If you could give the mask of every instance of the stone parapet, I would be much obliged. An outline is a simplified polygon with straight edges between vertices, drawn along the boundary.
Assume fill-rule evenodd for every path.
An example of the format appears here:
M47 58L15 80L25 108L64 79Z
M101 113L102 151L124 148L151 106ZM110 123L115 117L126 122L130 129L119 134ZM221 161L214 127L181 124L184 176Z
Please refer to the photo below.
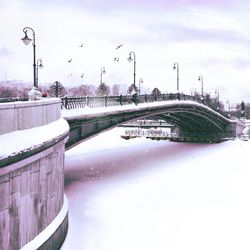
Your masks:
M0 169L0 193L1 197L0 210L0 249L5 250L19 249L32 240L44 230L54 219L60 211L62 207L64 199L64 139L62 141L51 147L33 156L16 163Z
M55 98L42 98L44 99L33 101L20 101L16 102L0 103L0 135L3 134L12 132L18 130L22 130L40 126L50 123L57 120L61 117L61 99Z
M64 198L64 160L65 144L69 131L69 127L66 121L60 118L60 100L56 99L45 99L47 100L19 103L15 106L17 104L9 103L0 106L1 123L8 124L9 118L14 119L9 125L11 128L7 134L5 127L1 125L2 132L5 131L0 137L0 195L1 199L0 206L0 250L6 250L27 249L31 250L40 249L59 249L66 235L68 226L68 208ZM15 118L20 120L16 123ZM29 119L29 122L23 120ZM19 124L18 126L12 124Z

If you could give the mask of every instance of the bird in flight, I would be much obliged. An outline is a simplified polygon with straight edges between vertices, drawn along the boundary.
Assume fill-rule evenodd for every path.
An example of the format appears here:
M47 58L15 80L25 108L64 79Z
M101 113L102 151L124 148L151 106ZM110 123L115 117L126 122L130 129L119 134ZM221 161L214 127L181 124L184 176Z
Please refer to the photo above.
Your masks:
M81 78L83 78L84 74L83 72L81 75Z
M68 60L69 64L72 60L72 58Z
M79 44L79 47L83 47L83 42L80 46Z
M116 57L115 56L114 61L118 62L120 60L118 59L120 58Z
M115 48L118 49L122 47L124 45L122 44L119 45Z

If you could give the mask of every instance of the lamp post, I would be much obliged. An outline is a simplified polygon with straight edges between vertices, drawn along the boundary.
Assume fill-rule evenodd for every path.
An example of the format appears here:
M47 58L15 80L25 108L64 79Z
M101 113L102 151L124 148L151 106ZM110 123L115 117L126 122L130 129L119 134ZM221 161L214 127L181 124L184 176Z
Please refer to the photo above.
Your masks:
M227 100L226 102L228 105L228 111L230 112L231 111L230 100Z
M33 40L33 66L34 82L34 87L38 88L36 81L36 50L35 37L35 33L33 29L29 27L25 27L24 29L23 27L23 31L25 35L24 38L20 39L24 42L25 45L29 45L29 43ZM33 38L34 39L30 39L27 34L28 30L31 30L33 34Z
M176 70L177 70L177 92L179 92L179 64L178 63L174 63L173 69Z
M190 89L191 95L191 96L195 96L196 94L196 88L192 88Z
M37 61L36 68L36 85L38 88L38 68L42 69L43 67L42 60L40 57Z
M203 77L201 74L198 78L198 81L201 81L201 95L203 98Z
M136 90L136 57L135 52L131 51L130 53L129 51L129 56L128 60L129 62L134 61L134 72L133 77L134 75L133 81L133 85L135 92ZM133 59L132 57L133 54Z
M216 95L217 93L217 97L219 103L219 90L216 89L215 92Z
M139 96L141 93L141 84L143 83L143 79L141 77L139 80Z
M100 76L100 84L102 84L102 78L103 74L105 74L106 73L105 68L106 67L102 67L101 69Z

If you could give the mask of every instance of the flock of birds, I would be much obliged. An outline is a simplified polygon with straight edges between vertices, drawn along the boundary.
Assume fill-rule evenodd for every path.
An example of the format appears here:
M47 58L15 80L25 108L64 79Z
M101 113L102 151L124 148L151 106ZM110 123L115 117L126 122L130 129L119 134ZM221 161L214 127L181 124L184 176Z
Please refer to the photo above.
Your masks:
M123 45L124 44L119 44L115 49L117 50L121 48ZM114 57L114 62L119 62L119 57ZM68 59L67 63L71 63L72 62L72 58ZM84 45L82 42L78 47L82 48ZM80 77L83 78L84 77L84 73L81 73ZM74 75L72 73L67 76L70 77Z

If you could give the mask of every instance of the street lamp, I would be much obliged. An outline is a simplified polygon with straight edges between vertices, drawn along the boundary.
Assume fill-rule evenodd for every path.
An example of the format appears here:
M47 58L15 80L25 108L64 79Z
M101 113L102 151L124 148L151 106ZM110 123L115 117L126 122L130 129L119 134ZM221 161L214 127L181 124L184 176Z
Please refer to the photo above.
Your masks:
M203 76L200 75L198 78L198 81L201 81L201 95L203 98Z
M38 68L42 69L43 67L42 60L40 57L37 61L36 68L36 85L38 88Z
M106 73L105 68L106 67L102 67L101 69L100 78L100 82L102 85L102 75Z
M35 33L33 29L29 27L25 27L24 29L23 27L23 31L25 35L24 38L21 39L25 45L29 45L29 43L33 40L33 66L34 82L34 87L38 88L36 80L36 52L35 37ZM27 32L29 30L31 30L33 34L33 39L31 39L28 37Z
M143 83L143 79L141 77L139 80L139 96L141 93L141 84Z
M227 100L226 102L228 105L228 110L230 113L231 109L230 104L230 100Z
M215 92L216 95L217 93L217 98L219 102L219 90L216 89Z
M192 88L190 89L191 95L191 96L195 96L196 94L196 88Z
M177 92L179 92L179 64L178 63L174 63L173 69L176 70L177 70Z
M136 57L135 52L131 51L130 53L129 51L129 58L127 60L130 62L134 60L134 74L133 85L135 92L136 90ZM133 59L132 57L133 54Z

